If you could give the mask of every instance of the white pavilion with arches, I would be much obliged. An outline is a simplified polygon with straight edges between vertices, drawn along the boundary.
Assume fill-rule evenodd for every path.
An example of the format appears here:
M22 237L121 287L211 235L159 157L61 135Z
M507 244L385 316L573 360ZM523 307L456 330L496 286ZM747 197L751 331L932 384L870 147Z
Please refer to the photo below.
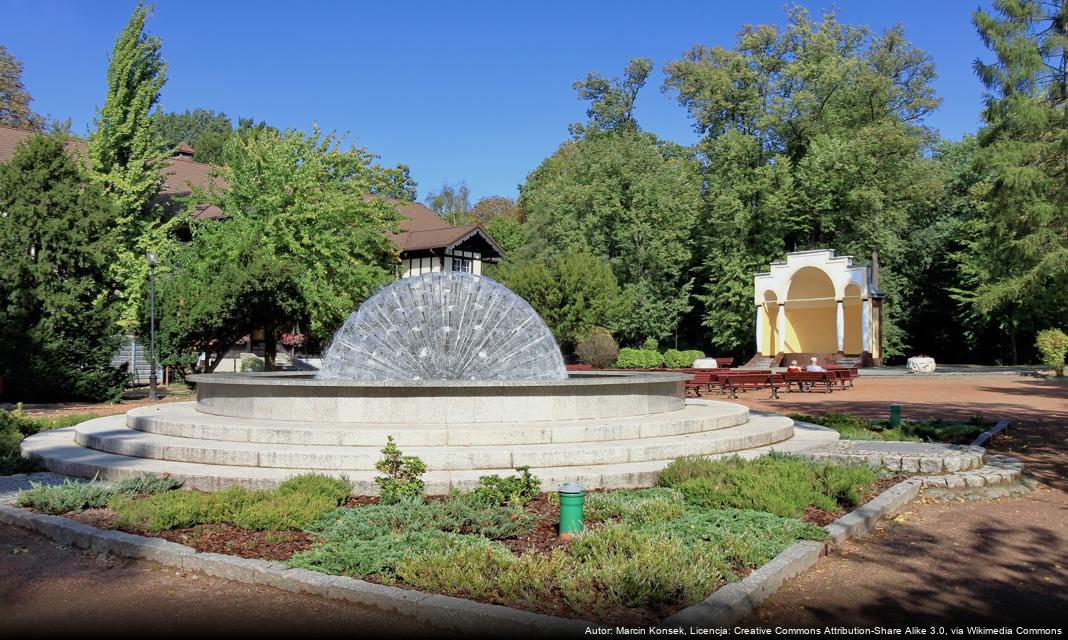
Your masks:
M803 367L813 355L823 362L875 366L881 365L883 293L878 289L877 270L870 265L854 265L852 256L835 256L833 250L820 249L788 253L784 262L771 263L769 272L754 276L754 302L756 307L755 342L758 358L771 359L771 365L784 365L796 358Z

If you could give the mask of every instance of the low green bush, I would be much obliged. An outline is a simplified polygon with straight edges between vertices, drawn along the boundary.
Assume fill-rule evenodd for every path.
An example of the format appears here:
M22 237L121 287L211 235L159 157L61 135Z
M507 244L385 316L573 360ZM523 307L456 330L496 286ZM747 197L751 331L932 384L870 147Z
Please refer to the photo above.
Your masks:
M92 508L100 508L105 506L115 493L113 489L103 484L94 481L87 483L68 480L59 485L48 485L31 483L31 488L18 494L15 504L21 507L28 507L44 513L55 515Z
M67 480L58 485L50 485L31 483L31 489L19 493L16 500L17 506L28 507L48 514L59 514L91 508L101 508L108 505L110 500L120 496L129 498L138 495L159 493L176 489L181 483L168 477L154 474L126 478L114 484L101 483L95 479L87 483Z
M515 469L520 475L514 475L503 478L497 475L485 476L480 477L479 485L471 492L490 504L506 504L514 506L522 506L540 494L541 480L531 474L528 466L520 466Z
M637 490L621 490L606 492L593 492L585 494L584 503L584 517L587 522L593 523L616 519L629 524L643 524L661 522L680 517L684 509L684 500L681 492L670 488L654 488Z
M1056 376L1062 376L1064 372L1065 362L1068 351L1068 334L1059 329L1048 329L1038 332L1036 339L1036 347L1040 353L1043 364L1054 368Z
M965 422L954 422L942 420L920 421L904 421L897 427L890 428L886 421L872 420L852 414L841 414L833 412L828 412L822 416L809 416L791 413L791 419L818 424L838 431L844 439L855 440L912 441L941 442L959 444L969 444L979 435L990 427L991 423L980 416L975 416Z
M451 535L438 531L406 531L372 537L338 538L327 539L307 550L295 554L288 562L290 566L303 568L329 574L362 577L377 575L388 583L395 576L397 565L406 559L439 548L445 538Z
M857 505L861 496L880 476L874 468L863 465L843 465L813 461L776 454L771 454L752 460L744 460L736 456L717 460L686 458L670 464L659 477L658 484L678 489L685 497L687 503L703 508L734 508L764 511L780 516L800 518L806 508L812 506L831 512Z
M682 351L675 349L668 349L663 355L665 366L669 368L687 368L692 367L695 360L704 357L705 354L699 350L688 350Z
M313 474L294 477L272 491L250 491L236 487L217 492L173 491L138 499L121 495L109 502L108 506L119 513L118 524L150 531L159 531L213 523L226 523L252 530L297 530L306 528L326 513L335 509L348 495L350 486L347 480Z
M664 360L664 356L658 352L647 350L641 350L630 348L621 348L615 364L615 368L630 369L657 368L663 364Z
M608 330L601 327L593 327L584 338L578 341L575 351L581 361L597 369L607 368L615 362L619 353L619 345Z

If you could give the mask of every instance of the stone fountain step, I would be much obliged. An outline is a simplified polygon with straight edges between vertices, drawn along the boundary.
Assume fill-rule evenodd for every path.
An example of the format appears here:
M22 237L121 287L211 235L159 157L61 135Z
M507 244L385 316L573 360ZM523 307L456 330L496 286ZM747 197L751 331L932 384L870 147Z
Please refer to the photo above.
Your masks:
M746 407L733 403L691 399L684 409L650 416L564 421L540 424L536 423L423 424L325 423L226 417L199 412L194 402L166 404L133 409L126 414L126 424L133 429L156 435L204 440L282 444L361 446L383 446L388 436L392 436L400 447L423 446L516 445L574 442L595 442L671 436L729 428L748 422L749 412Z
M419 457L433 470L509 469L520 466L547 467L640 462L671 459L684 456L716 454L766 446L793 436L793 420L782 416L762 416L737 426L711 431L668 436L588 442L513 445L402 447L405 454ZM130 429L122 416L109 416L88 421L74 427L75 443L91 449L126 456L200 464L298 469L338 470L345 469L373 470L381 455L384 438L372 445L362 446L275 444L210 440L159 435Z
M310 470L202 464L130 457L88 449L76 444L73 427L40 433L25 440L22 447L25 454L39 456L51 471L67 475L113 480L150 473L168 474L183 482L185 488L211 491L236 486L252 489L269 489L289 478ZM654 485L657 474L672 461L665 459L640 462L535 468L531 471L542 480L542 488L549 491L566 482L576 482L588 489L641 487ZM712 456L739 455L748 459L774 451L801 453L837 440L837 432L818 428L797 426L793 437L772 445ZM469 489L475 486L481 476L493 474L509 475L515 472L509 468L455 471L431 471L424 476L429 494L443 494L451 488ZM353 483L354 493L371 495L378 492L373 479L377 472L365 470L332 470L319 473L346 477Z

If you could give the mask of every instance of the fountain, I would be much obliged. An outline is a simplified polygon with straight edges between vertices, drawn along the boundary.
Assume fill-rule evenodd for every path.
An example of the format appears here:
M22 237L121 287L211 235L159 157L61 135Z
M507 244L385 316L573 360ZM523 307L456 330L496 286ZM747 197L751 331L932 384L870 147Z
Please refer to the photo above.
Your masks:
M22 452L40 457L50 470L71 475L109 479L149 472L172 474L191 488L216 489L232 486L267 489L294 475L313 471L348 476L357 492L375 493L374 466L388 435L408 454L421 457L429 469L424 479L431 494L475 485L481 475L509 474L514 467L529 466L547 487L574 481L590 489L649 486L668 462L685 455L759 454L775 448L796 451L824 444L830 434L797 430L789 417L753 415L739 404L684 397L685 373L592 371L566 373L558 347L545 323L523 299L489 278L452 271L402 279L380 290L360 307L334 336L319 373L290 372L195 375L197 401L152 405L26 438Z

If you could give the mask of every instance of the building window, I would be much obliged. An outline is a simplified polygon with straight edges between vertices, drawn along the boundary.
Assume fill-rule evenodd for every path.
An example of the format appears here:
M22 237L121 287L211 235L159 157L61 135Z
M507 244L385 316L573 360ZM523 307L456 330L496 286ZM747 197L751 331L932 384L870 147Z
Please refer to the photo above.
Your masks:
M452 261L452 271L460 271L468 273L472 273L473 261L472 259L468 258L453 256Z

